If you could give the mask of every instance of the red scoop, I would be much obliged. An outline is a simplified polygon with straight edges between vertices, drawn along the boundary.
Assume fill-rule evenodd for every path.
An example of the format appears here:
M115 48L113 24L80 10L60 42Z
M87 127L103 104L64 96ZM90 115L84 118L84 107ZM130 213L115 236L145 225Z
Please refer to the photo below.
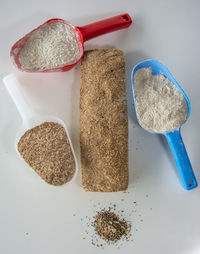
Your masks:
M64 71L62 72L69 70L76 64L80 61L83 55L84 51L84 42L97 36L111 32L129 27L131 25L132 21L129 15L127 14L123 14L93 23L80 27L71 25L71 24L64 20L56 18L55 19L51 19L47 21L29 33L27 34L13 45L11 49L10 55L14 62L21 71L32 72L53 72ZM21 49L22 49L26 42L29 38L34 32L42 27L47 24L53 23L57 23L55 22L60 22L65 24L68 25L75 34L77 42L78 42L80 54L80 57L75 63L63 66L50 69L40 70L31 70L22 68L20 63L19 60L19 54Z

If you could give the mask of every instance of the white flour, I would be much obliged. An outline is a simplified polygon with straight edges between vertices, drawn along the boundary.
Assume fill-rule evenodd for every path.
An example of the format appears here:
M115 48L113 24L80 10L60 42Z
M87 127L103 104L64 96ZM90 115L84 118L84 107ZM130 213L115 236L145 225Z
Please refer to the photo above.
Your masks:
M19 60L23 69L36 70L41 70L58 67L74 63L79 59L80 55L78 44L74 33L68 25L59 22L55 23L48 24L42 27L38 30L32 34L20 52L19 56Z
M178 128L185 121L187 116L188 110L187 104L182 94L176 86L166 78L162 75L152 75L152 68L143 68L138 70L137 70L134 76L134 86L136 98L136 105L140 123L142 127L152 132L163 132L172 130Z

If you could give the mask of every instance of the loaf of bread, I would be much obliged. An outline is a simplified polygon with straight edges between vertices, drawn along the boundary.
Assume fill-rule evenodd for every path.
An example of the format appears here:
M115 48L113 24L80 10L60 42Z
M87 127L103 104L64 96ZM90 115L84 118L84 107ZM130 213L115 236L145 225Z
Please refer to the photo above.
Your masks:
M127 189L129 179L128 168L128 124L127 109L126 92L125 69L125 64L123 52L117 49L96 49L85 52L81 65L80 111L80 137L81 159L82 181L82 185L85 190L95 192L109 192L122 191Z

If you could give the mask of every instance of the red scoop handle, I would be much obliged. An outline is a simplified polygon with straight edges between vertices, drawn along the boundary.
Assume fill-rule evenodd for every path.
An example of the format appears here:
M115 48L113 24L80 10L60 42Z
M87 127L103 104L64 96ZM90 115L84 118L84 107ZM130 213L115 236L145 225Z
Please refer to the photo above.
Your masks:
M116 16L93 23L80 27L76 27L79 29L83 36L83 40L86 41L100 35L105 34L111 32L129 27L131 25L132 21L131 17L126 13L121 15Z

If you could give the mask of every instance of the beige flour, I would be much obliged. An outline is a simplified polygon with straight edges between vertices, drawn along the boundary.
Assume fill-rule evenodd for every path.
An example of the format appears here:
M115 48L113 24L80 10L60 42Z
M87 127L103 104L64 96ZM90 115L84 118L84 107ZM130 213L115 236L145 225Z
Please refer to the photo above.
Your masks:
M19 60L22 68L30 70L43 70L51 68L54 68L74 63L78 60L80 56L79 47L76 38L75 34L68 25L60 22L52 23L43 26L39 29L34 32L27 41L24 46L21 50L19 56Z
M187 117L188 109L186 101L182 94L176 86L166 78L162 75L152 75L152 68L143 68L138 70L137 70L134 76L134 85L136 100L137 111L139 118L140 123L142 127L150 131L155 132L164 132L172 130L178 128L185 121Z

